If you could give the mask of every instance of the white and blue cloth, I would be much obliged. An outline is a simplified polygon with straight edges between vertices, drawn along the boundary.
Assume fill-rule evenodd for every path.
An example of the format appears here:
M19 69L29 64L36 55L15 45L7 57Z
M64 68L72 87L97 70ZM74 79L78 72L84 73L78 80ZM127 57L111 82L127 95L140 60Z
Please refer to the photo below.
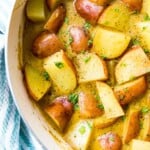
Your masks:
M4 53L5 49L4 45L5 41L5 35L7 27L8 21L9 16L14 2L14 0L1 0L0 5L0 150L41 150L45 149L42 146L32 134L23 121L20 116L15 105L8 86L5 69Z

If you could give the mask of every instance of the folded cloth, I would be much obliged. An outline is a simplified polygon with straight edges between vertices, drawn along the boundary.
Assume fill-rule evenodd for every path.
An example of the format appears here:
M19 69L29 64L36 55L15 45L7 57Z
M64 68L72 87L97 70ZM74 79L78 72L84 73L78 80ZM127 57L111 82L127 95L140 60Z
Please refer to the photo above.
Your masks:
M7 25L10 12L11 11L14 0L2 0L0 3L0 150L41 150L45 149L43 147L32 134L21 118L13 101L8 85L6 77L5 67L4 54L5 49L4 46L4 42Z

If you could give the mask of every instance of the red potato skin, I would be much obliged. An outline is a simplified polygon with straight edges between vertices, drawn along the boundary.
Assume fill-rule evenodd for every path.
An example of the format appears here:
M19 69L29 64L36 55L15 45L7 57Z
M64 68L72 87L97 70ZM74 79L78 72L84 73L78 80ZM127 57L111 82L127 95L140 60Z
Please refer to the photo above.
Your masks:
M141 9L143 0L121 0L124 2L133 10L137 10L140 11Z
M56 33L56 31L57 33L63 23L64 20L66 15L66 10L64 6L62 5L61 5L57 7L51 15L50 17L44 26L44 29L48 30L48 31Z
M111 0L89 0L92 2L96 3L98 5L104 6L108 4L110 1Z
M80 53L82 51L87 50L89 46L88 43L89 37L88 33L84 30L85 29L80 27L74 26L73 25L70 29L70 34L73 40L73 42L71 44L72 50L77 53Z
M32 46L32 51L34 55L40 58L43 58L48 56L62 49L64 49L64 47L59 39L56 35L56 34L48 32L49 31L45 31L41 33L35 38L35 39Z
M103 111L99 108L98 107L97 101L96 100L92 94L90 93L81 92L79 95L79 102L78 100L79 104L79 108L81 117L86 118L92 118L100 116L103 114Z
M117 134L112 132L109 132L99 137L98 139L100 143L102 149L105 150L121 150L122 144L121 138Z
M45 108L45 112L49 115L59 128L63 131L65 128L71 117L73 113L73 105L69 102L67 97L66 96L62 96L57 98L49 105L49 106ZM56 119L56 123L55 121Z
M88 0L76 0L74 4L76 9L77 13L82 17L93 25L94 25L96 24L98 19L104 8L105 7L96 4Z

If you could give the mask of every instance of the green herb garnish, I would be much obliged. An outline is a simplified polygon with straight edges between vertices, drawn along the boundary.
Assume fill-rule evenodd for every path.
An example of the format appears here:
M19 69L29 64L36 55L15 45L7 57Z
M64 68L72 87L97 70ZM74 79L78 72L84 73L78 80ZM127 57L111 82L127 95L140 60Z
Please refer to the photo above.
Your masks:
M150 19L149 15L147 14L145 14L144 19L144 21L149 21Z
M89 56L85 58L84 61L86 63L88 63L90 61L91 57Z
M69 24L69 20L68 17L65 17L64 23L65 22L67 24Z
M148 49L144 49L144 51L147 55L148 54L150 53L150 50Z
M50 79L50 78L49 74L45 71L41 73L43 74L42 75L45 79L45 80L49 81Z
M140 45L140 41L139 40L135 38L136 39L132 39L133 46L134 45Z
M76 104L78 103L78 94L74 93L70 94L68 97L70 102L75 105Z
M114 142L115 140L113 136L110 136L109 139L109 141Z
M93 43L93 39L89 39L88 42L88 46L92 45Z
M87 131L86 130L85 126L81 126L79 129L80 134L84 135L83 134Z
M64 67L64 64L61 62L55 62L55 66L60 69Z
M145 114L149 112L150 110L148 107L143 107L141 110L142 113Z
M99 108L103 110L104 110L104 108L103 104L99 104L98 107Z
M89 30L91 26L91 24L89 22L85 22L84 27L86 30Z

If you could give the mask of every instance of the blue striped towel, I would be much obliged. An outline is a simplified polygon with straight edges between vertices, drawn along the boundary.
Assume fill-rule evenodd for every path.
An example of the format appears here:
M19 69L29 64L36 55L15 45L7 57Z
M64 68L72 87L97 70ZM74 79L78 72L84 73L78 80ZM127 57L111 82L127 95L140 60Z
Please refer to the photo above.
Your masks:
M5 70L4 53L5 49L4 47L4 43L6 28L10 12L11 11L14 0L1 0L0 5L0 150L42 150L44 149L40 143L39 143L26 126L22 119L21 118L17 110L12 98L7 82Z

